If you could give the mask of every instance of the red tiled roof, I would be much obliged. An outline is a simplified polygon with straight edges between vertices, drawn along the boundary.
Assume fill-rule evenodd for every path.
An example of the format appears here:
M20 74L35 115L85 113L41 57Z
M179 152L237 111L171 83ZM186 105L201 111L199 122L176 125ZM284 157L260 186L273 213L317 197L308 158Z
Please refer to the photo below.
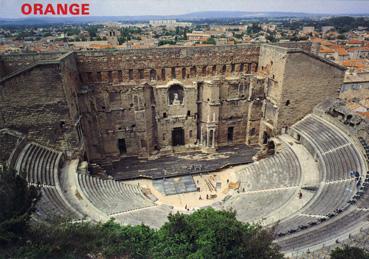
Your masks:
M321 47L320 45L320 53L324 53L327 54L331 53L335 53L336 52L332 49L322 45Z
M359 115L360 113L360 115L369 119L369 112L358 112Z
M364 41L355 39L352 39L348 41L347 44L363 44Z

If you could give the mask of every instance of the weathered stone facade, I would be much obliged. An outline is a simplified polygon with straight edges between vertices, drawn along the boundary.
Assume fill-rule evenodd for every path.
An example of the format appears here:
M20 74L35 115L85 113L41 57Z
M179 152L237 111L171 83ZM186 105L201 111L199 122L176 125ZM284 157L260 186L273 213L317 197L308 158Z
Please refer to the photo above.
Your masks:
M220 146L245 142L249 101L250 78L256 73L260 47L256 45L243 45L239 46L187 48L171 48L106 52L81 52L77 54L77 60L85 90L80 93L80 101L91 108L83 110L83 129L95 128L99 131L86 137L88 157L93 160L115 160L123 156L147 156L160 150L162 153L200 148L211 151Z
M318 58L309 52L311 45L301 43L293 45L305 50L273 46L244 45L213 47L183 47L114 51L79 52L66 54L50 54L50 60L39 57L33 65L29 62L36 57L0 56L2 76L0 80L1 98L0 110L1 114L0 128L12 128L28 134L29 138L67 152L68 156L85 155L90 160L107 164L126 156L147 157L158 152L163 153L200 149L209 152L215 151L217 147L244 143L252 145L257 144L266 130L269 136L294 123L312 110L322 97L335 95L343 79L342 69Z
M69 154L78 153L82 138L78 138L76 123L79 117L79 113L77 95L77 91L80 84L75 58L73 53L69 53L56 60L34 65L20 71L5 78L0 81L0 128L7 128L17 130L25 134L31 139L37 142L43 143L49 146L62 149Z
M321 102L327 97L338 97L346 69L332 62L320 58L308 52L293 48L286 48L278 46L263 45L260 52L259 67L259 74L264 76L268 82L266 85L266 97L263 108L263 118L261 124L260 137L260 141L264 142L267 136L279 134L311 112L315 106Z

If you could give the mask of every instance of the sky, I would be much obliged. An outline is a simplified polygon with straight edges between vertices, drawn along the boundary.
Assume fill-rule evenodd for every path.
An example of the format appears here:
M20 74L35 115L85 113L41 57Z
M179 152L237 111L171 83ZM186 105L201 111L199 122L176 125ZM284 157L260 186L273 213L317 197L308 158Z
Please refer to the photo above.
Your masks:
M273 12L280 11L314 13L339 14L346 13L353 14L358 13L362 14L364 13L369 15L369 0L0 0L0 18L18 18L22 17L20 9L22 4L27 3L90 3L92 16L127 16L150 15L172 15L189 13L203 11L239 11L262 12Z

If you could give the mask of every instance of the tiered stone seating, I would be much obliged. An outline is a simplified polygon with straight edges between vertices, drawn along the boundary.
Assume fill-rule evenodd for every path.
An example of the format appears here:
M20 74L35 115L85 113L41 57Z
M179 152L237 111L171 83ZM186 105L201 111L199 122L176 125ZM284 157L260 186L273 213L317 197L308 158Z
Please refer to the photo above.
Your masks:
M277 210L281 207L288 202L288 201L296 192L296 188L292 188L294 189L290 189L271 191L263 191L252 193L241 194L233 197L228 200L227 201L222 208L227 210L229 209L233 209L237 211L237 218L241 221L246 222L250 222L257 221L261 219L266 219L273 212Z
M331 152L322 154L326 167L326 181L341 180L350 178L350 171L354 171L363 172L363 169L360 162L358 160L357 153L353 147L353 145L349 145L338 149ZM337 161L342 161L342 163L337 163Z
M304 209L302 213L306 214L327 216L328 214L333 212L338 209L342 209L347 206L347 203L355 193L356 189L354 180L350 181L329 183L322 186L321 192L318 196L313 202Z
M363 181L367 176L367 165L359 151L352 140L342 131L315 115L309 115L293 126L290 130L291 135L295 136L299 135L301 143L318 159L319 163L320 179L322 183L318 195L294 216L283 221L277 227L277 233L293 234L278 238L278 242L284 251L290 251L297 248L301 249L321 243L349 230L361 222L368 216L369 212L350 207L348 203L362 196L357 194L356 182L350 174L350 170L359 172ZM358 205L363 204L366 208L365 197L358 200ZM318 222L316 227L311 226ZM335 219L329 220L330 217L334 217Z
M278 234L284 234L301 230L309 227L315 224L314 223L323 221L331 217L344 210L349 206L348 202L355 193L356 189L354 180L349 181L328 183L323 185L320 192L316 198L312 200L312 202L307 204L304 208L300 210L298 214L279 223L276 230Z
M134 185L126 184L117 181L111 180L104 180L99 178L86 175L82 174L78 174L78 183L82 191L90 202L97 208L105 213L109 215L133 210L147 207L156 205L150 199L146 198L139 187Z
M284 235L290 233L298 231L296 230L301 230L317 224L319 223L319 217L310 216L306 215L299 215L299 214L290 218L279 223L276 227L275 232L279 235Z
M253 191L271 189L295 186L299 184L301 177L301 168L298 159L292 150L286 146L280 153L275 154L275 155L246 166L238 172L237 172L241 190L249 191Z
M18 158L16 160L15 168L20 174L25 173L26 178L29 183L32 184L41 186L41 198L36 207L37 209L34 215L36 218L47 221L52 221L59 218L74 219L78 219L82 218L82 215L70 206L61 192L58 175L59 173L59 168L62 158L62 153L40 145L35 143L27 143L19 154Z
M369 246L369 241L368 237L369 233L369 229L367 228L361 228L359 232L355 234L350 234L348 239L341 241L339 239L339 244L342 246L346 245L351 246L358 247L363 249L368 250Z
M115 220L123 224L136 225L144 224L153 228L159 228L168 221L168 216L173 210L172 206L164 205L159 205L154 207L149 207L141 209L133 210L120 214L114 216Z
M360 142L364 149L368 164L369 162L369 144L361 137L358 138Z
M299 122L294 125L293 128L298 130L302 132L307 136L312 137L316 143L319 143L319 149L323 152L330 151L334 148L340 147L344 145L350 144L349 140L345 137L343 135L339 134L333 129L313 115L309 115Z
M36 208L35 216L39 219L50 222L59 220L60 219L64 220L79 219L83 217L72 209L61 196L56 188L47 186L43 186L41 190L42 195L40 201L37 203Z
M297 248L307 248L322 243L340 235L340 233L344 233L351 230L355 226L367 218L369 213L365 211L354 209L356 210L349 211L345 214L333 221L327 221L320 224L305 231L296 233L291 236L287 236L277 239L277 243L281 246L282 251L291 251Z
M334 128L314 115L309 115L292 127L291 132L299 134L301 136L302 142L307 147L309 151L317 154L320 163L320 167L322 175L321 180L326 181L333 181L347 179L351 178L350 171L358 171L362 176L366 174L363 163L360 159L360 155L359 152L345 135L345 134Z
M21 152L17 160L16 165L16 170L21 173L25 172L27 181L31 183L51 186L55 186L58 175L58 170L60 162L62 157L62 153L53 150L34 143L28 143Z
M319 248L314 251L310 251L310 249L303 251L296 252L291 254L291 258L307 258L311 259L320 258L331 258L330 255L331 251L338 247L342 248L347 245L353 247L358 247L363 249L368 250L369 246L369 238L368 240L369 229L366 227L361 227L357 232L348 234L343 238L337 238L333 244L321 244Z

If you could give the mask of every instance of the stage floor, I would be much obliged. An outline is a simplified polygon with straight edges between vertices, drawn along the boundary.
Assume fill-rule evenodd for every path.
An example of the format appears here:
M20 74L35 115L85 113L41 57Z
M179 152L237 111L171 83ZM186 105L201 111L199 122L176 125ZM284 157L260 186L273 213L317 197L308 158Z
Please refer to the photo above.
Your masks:
M115 180L127 180L141 178L159 179L167 177L172 177L193 174L206 173L219 170L231 166L250 163L253 162L252 158L258 150L257 148L244 145L235 145L237 146L219 148L217 152L213 154L209 154L200 152L199 151L162 156L156 159L141 159L134 157L124 158L118 162L114 162L112 166L105 167L107 174L112 176Z

